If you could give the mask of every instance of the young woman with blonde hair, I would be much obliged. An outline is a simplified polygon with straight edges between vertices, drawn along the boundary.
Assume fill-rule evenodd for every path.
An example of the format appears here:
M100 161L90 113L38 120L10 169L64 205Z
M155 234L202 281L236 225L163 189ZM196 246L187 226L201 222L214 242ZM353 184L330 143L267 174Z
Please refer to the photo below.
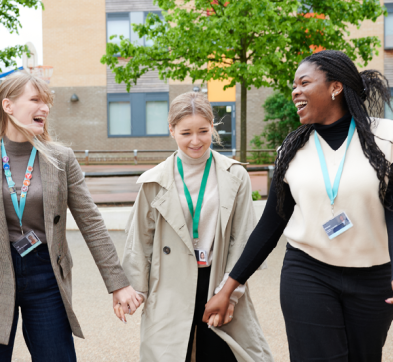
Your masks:
M191 92L178 96L171 104L168 117L170 133L177 143L179 149L165 161L142 175L138 181L141 188L129 219L128 231L123 267L132 286L144 297L145 305L142 314L140 360L144 362L182 362L191 360L194 337L196 332L196 362L221 361L266 361L273 361L269 348L264 338L252 303L247 285L241 286L232 293L231 303L222 326L209 328L202 320L205 304L226 278L242 252L245 243L256 223L251 194L251 184L248 174L240 163L211 150L212 137L219 140L213 124L214 117L210 103L203 94Z
M72 334L83 338L82 330L72 309L72 281L71 276L72 260L66 238L66 214L69 207L104 279L108 292L113 292L114 304L132 313L140 303L132 299L133 291L120 265L115 248L106 229L102 218L87 189L82 172L72 150L53 142L48 132L48 114L53 101L52 93L44 81L24 73L18 73L9 77L0 84L0 135L3 172L0 181L1 190L0 197L0 362L11 362L19 314L21 309L23 334L33 361L46 362L74 362L76 358Z

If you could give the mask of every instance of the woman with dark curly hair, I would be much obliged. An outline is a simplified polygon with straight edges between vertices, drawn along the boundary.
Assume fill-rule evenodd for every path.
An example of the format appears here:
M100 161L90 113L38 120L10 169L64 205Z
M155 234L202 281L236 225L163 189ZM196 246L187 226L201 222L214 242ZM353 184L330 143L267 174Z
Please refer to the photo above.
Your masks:
M293 84L292 98L297 108L302 126L287 137L279 150L271 189L265 210L257 226L251 235L245 249L222 290L207 303L204 318L205 323L214 315L214 325L220 325L227 308L230 294L240 284L244 284L275 247L283 231L288 241L281 277L281 305L286 325L291 361L381 362L382 351L393 317L393 272L390 260L393 255L393 171L391 165L393 158L393 121L370 117L382 114L384 101L390 106L390 90L386 78L377 70L367 70L359 73L353 62L342 52L329 50L316 53L304 59L298 67Z

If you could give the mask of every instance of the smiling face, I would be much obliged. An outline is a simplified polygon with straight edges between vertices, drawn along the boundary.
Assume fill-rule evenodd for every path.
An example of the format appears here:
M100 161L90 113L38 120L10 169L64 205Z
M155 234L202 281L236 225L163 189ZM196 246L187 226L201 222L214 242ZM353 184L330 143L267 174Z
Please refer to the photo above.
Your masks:
M301 124L310 124L315 123L327 125L336 121L340 118L345 115L346 111L343 106L343 94L342 96L343 87L342 83L335 81L331 82L327 82L325 73L317 68L315 63L305 62L300 65L295 74L295 78L293 84L292 99L298 110L297 112L300 118ZM335 97L335 100L332 100L332 93Z
M31 82L28 82L25 87L23 93L17 98L13 100L7 99L8 98L3 99L2 104L4 111L9 115L11 115L16 118L18 122L25 126L34 136L39 135L44 133L44 126L49 113L49 107L41 98L37 89L33 86ZM8 121L6 134L18 132L12 124L12 123Z
M168 125L172 136L175 140L180 150L190 157L195 158L201 157L209 148L212 142L213 123L209 121L200 115L196 114L195 115L187 116L180 120L175 127Z

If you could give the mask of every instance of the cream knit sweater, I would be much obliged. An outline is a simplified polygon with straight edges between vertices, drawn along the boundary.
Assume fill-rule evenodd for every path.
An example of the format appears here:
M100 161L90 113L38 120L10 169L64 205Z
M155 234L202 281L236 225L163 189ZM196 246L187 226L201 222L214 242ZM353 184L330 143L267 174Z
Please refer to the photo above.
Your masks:
M296 204L294 211L285 230L284 234L291 245L302 250L314 258L330 265L349 267L368 267L384 264L390 261L388 249L388 238L383 206L378 196L379 184L376 174L362 150L357 130L356 130L347 152L346 158L335 204L335 216L344 210L353 224L353 227L330 241L321 225L332 218L330 202L326 192L323 176L314 140L314 132L311 133L309 141L297 152L286 173L285 180L289 185ZM372 129L375 135L375 141L388 160L392 163L393 155L393 121L385 119L376 119ZM346 140L339 149L335 151L318 135L326 161L330 178L332 185L345 150Z

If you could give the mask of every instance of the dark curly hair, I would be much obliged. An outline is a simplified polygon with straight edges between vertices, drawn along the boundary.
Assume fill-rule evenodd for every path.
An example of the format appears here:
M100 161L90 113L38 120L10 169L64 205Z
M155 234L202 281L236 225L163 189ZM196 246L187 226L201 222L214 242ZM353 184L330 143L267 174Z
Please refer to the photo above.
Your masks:
M344 97L344 105L348 110L355 121L362 149L365 155L376 172L379 180L379 198L386 208L392 209L393 201L385 199L387 187L386 176L393 183L393 176L390 171L391 165L375 142L375 136L371 130L371 126L374 121L371 117L383 115L384 102L390 106L390 90L388 81L378 70L367 70L359 72L351 59L340 51L326 50L311 55L302 60L301 64L306 62L315 64L316 68L324 72L327 82L336 81L343 83ZM275 164L274 180L278 200L277 211L284 218L283 205L285 197L284 180L285 175L291 161L295 156L297 151L302 148L309 139L311 132L315 129L311 123L300 127L287 136L278 152Z

